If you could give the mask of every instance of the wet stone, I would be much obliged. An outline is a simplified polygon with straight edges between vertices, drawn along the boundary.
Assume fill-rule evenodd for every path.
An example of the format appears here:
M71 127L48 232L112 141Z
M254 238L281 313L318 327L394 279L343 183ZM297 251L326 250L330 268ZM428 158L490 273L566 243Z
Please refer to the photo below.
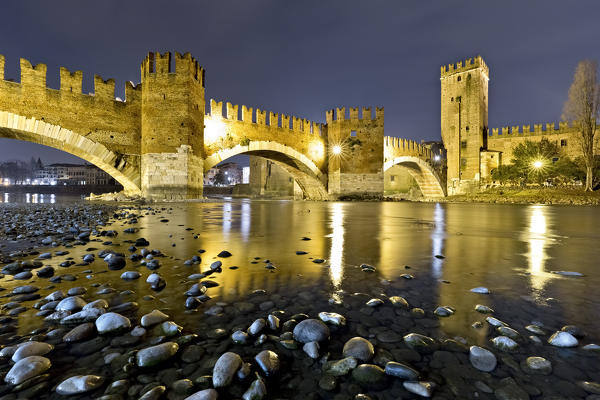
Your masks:
M95 323L98 333L103 334L107 334L121 332L130 328L131 328L131 323L129 319L117 313L113 312L109 312L100 316Z
M358 363L356 359L352 357L348 357L340 360L329 361L325 364L323 368L323 372L335 376L341 376L346 375L352 370L357 367Z
M380 389L386 386L387 378L383 369L378 366L371 364L362 364L355 368L352 372L352 378L360 385L364 387L372 388L376 389Z
M332 391L336 389L337 387L337 380L334 376L330 375L323 375L319 381L318 386L322 389L328 391Z
M294 338L298 341L302 343L306 343L315 341L320 342L328 339L330 334L329 328L322 321L314 319L307 319L302 321L295 326L293 330Z
M12 385L17 385L27 380L43 373L49 369L51 365L50 359L39 356L30 356L20 360L14 364L6 375L4 379L5 382Z
M549 375L552 371L552 365L550 361L542 357L528 357L527 359L521 362L521 367L525 373L532 374Z
M361 337L354 337L347 341L344 345L342 352L344 357L352 357L358 360L365 362L369 361L374 355L374 346L367 340Z
M567 332L560 331L555 333L548 339L548 343L554 346L559 347L576 347L578 344L578 340L571 334Z
M492 371L495 369L497 362L495 355L490 351L480 347L476 346L471 346L469 358L472 365L477 369L481 371L488 372Z
M41 356L45 355L53 350L55 347L49 344L35 341L31 341L20 344L19 346L12 356L11 358L13 362L17 362L25 358L32 356Z
M266 396L267 392L266 386L262 380L259 378L252 382L252 383L247 391L242 396L243 400L261 400Z
M410 333L403 338L405 344L410 348L420 353L430 353L438 349L438 345L436 341L430 337L415 333Z
M61 395L71 395L82 394L94 390L98 388L103 384L104 378L96 375L84 375L86 376L77 375L69 378L60 383L56 388L56 392Z
M264 350L256 355L255 360L266 376L271 376L275 374L279 371L280 365L279 357L275 352L268 350Z
M417 395L428 398L432 396L436 385L432 382L422 381L416 382L418 381L406 381L402 384L406 390Z
M227 352L222 355L219 358L216 362L213 369L213 377L212 375L213 385L215 388L227 386L231 383L234 376L243 363L241 358L237 353Z
M136 362L139 367L149 367L157 365L169 359L174 356L177 352L179 348L178 343L171 342L167 342L158 345L149 347L141 350L136 354Z
M385 373L388 375L399 378L407 380L416 380L419 376L419 372L414 369L408 365L396 362L390 361L385 366Z

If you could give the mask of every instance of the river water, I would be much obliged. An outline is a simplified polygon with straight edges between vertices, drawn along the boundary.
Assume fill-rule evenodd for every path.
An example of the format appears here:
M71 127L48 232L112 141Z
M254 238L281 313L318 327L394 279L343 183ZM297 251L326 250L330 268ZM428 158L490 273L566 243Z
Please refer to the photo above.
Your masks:
M98 284L136 292L120 300L139 301L138 317L156 308L163 310L192 333L218 326L228 330L239 325L239 319L214 321L203 313L212 306L252 301L254 295L263 303L268 300L290 313L303 312L315 317L320 310L344 313L352 322L352 329L375 338L382 329L392 329L401 335L416 331L439 339L461 337L468 343L490 348L491 331L471 327L475 321L485 321L486 315L474 311L475 304L484 304L495 310L494 316L526 336L532 335L523 328L532 323L542 326L548 335L568 324L578 325L586 334L579 345L600 342L600 214L597 207L389 202L309 202L224 199L205 203L175 203L130 210L140 215L137 234L123 234L123 229L130 226L121 221L104 228L117 230L120 234L105 244L90 242L89 247L110 249L128 254L126 240L144 236L150 243L149 249L158 249L166 256L159 258L162 267L158 270L168 284L162 292L153 292L145 281L150 271L130 261L123 271L109 271L100 259L85 267L75 266L65 269L56 266L67 257L55 257L44 264L57 267L58 272L76 274L77 281L62 283L45 291ZM185 291L193 284L188 275L206 271L221 250L228 250L233 256L222 259L223 271L209 276L220 285L206 292L213 298L194 311L184 310ZM411 306L425 309L427 325L398 317L396 325L385 317L363 305L366 299L393 295L404 296ZM532 355L546 356L559 365L570 365L583 349L557 351L547 344L542 347L523 343L517 360ZM572 376L564 372L560 379L567 381L600 379L600 362L587 360ZM20 315L19 333L23 334L43 325L32 309ZM438 318L430 314L439 306L451 306L457 311L450 317ZM143 277L136 281L125 281L119 278L125 270L138 270ZM86 252L86 246L76 246L67 256L79 261ZM24 283L7 278L1 284L7 289ZM194 255L200 255L203 261L197 265L183 265ZM486 286L491 294L471 293L470 288ZM564 276L551 271L576 271L584 276ZM250 321L266 312L257 310L247 313ZM363 272L361 264L373 265L375 272ZM365 327L359 327L362 314L367 322ZM266 290L266 294L251 294L258 289ZM558 386L550 393L561 393ZM144 301L146 295L155 297Z

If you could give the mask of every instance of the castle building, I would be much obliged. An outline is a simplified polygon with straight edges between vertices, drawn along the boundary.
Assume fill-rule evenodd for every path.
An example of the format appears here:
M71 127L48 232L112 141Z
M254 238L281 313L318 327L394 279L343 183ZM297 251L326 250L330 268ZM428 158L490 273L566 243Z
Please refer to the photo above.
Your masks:
M447 153L447 195L468 193L478 191L481 185L490 181L492 171L502 165L511 164L513 148L525 141L540 141L545 138L559 145L564 155L573 159L581 155L579 130L565 122L560 122L557 129L556 123L534 124L533 131L528 123L527 125L488 129L488 87L490 76L489 68L481 56L441 67L441 134ZM594 149L598 151L598 141Z

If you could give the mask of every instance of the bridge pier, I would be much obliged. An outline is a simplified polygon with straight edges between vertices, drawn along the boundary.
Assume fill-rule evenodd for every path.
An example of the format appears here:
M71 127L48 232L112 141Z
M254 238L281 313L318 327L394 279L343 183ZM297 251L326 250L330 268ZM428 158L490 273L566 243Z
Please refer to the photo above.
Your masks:
M188 199L201 198L203 193L203 160L193 154L190 146L183 145L178 148L176 153L148 153L142 155L141 164L141 169L142 197L154 200L183 200Z

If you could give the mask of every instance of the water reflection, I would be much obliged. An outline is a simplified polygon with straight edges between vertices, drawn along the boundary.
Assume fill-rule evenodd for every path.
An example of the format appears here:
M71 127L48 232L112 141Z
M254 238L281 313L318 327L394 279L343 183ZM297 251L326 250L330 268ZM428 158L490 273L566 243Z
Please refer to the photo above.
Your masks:
M249 232L250 234L251 220L251 208L249 200L244 200L241 205L241 213L240 218L241 220L240 225L241 237L244 242L248 242Z
M432 245L432 254L433 258L432 269L432 273L434 277L439 279L442 274L443 259L434 257L437 255L442 255L444 252L445 228L445 211L440 203L436 203L435 206L433 215L434 223L434 229L431 235Z
M338 290L341 284L343 275L344 242L344 203L331 203L331 225L332 232L330 236L331 237L330 262L330 275L334 290Z
M536 290L542 290L552 275L546 272L545 266L546 262L549 258L546 249L552 244L551 232L548 227L547 207L539 205L532 205L528 211L529 215L529 224L528 229L524 234L524 239L528 244L528 251L527 255L532 288Z
M39 204L56 204L56 194L49 194L27 193L11 193L5 192L2 197L1 203L16 203Z

